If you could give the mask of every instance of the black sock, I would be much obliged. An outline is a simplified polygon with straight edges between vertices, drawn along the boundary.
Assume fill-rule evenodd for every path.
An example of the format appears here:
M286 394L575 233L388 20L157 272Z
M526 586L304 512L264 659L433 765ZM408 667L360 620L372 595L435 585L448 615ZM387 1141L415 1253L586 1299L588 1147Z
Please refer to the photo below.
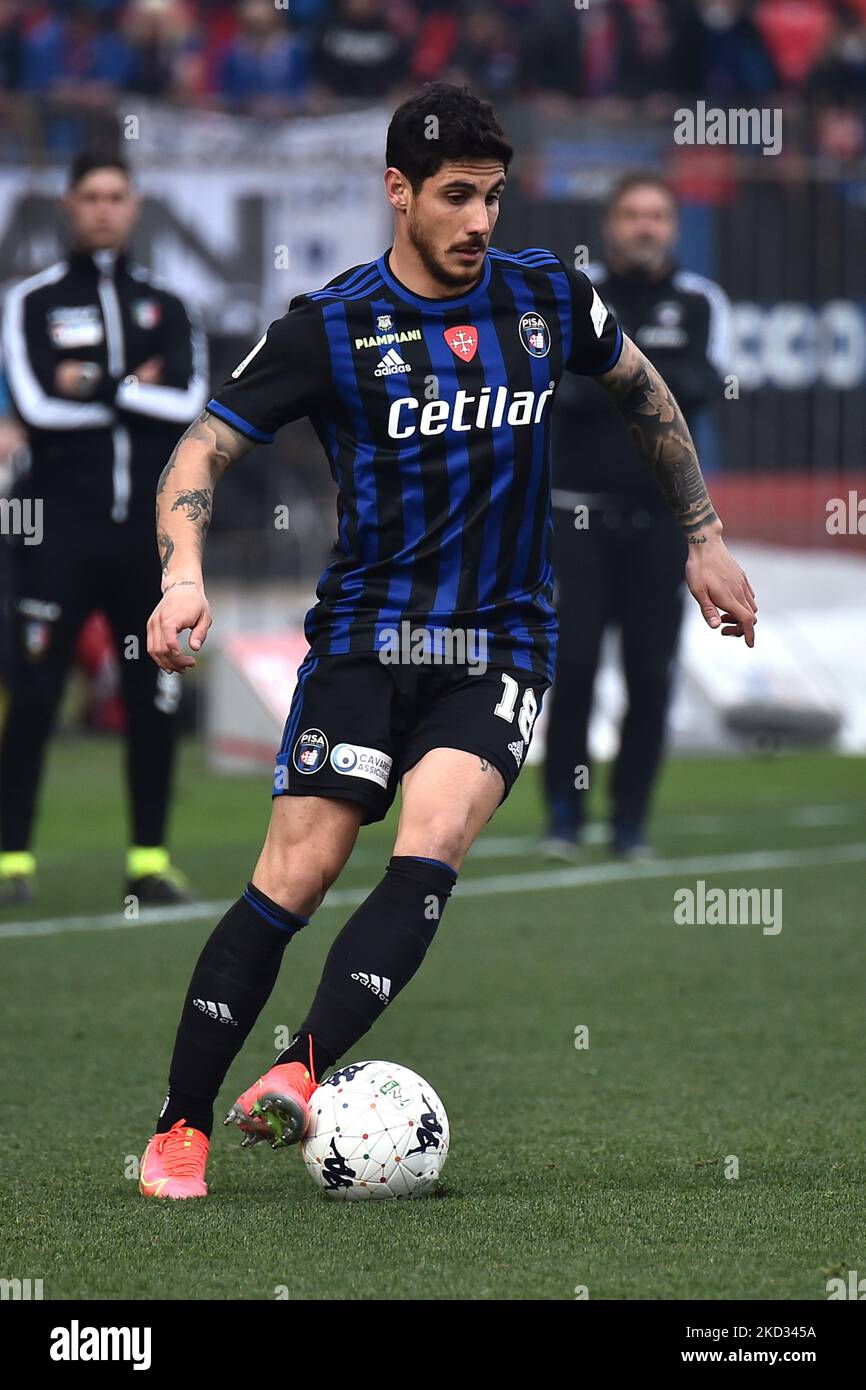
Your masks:
M227 1072L273 990L286 944L307 921L283 908L249 883L243 895L227 912L210 937L197 961L183 1009L171 1064L168 1095L157 1124L157 1132L165 1132L180 1119L210 1136L213 1122L213 1104Z
M312 1039L310 1033L298 1032L294 1037L292 1042L275 1060L274 1065L300 1061L311 1073L318 1082L327 1070L334 1065L336 1058L317 1039Z
M419 968L434 935L457 876L449 866L436 860L410 856L393 856L383 879L348 921L331 947L313 1004L293 1043L278 1057L277 1062L302 1061L309 1066L309 1037L313 1039L315 1076L335 1062L366 1033L388 1005L407 984Z

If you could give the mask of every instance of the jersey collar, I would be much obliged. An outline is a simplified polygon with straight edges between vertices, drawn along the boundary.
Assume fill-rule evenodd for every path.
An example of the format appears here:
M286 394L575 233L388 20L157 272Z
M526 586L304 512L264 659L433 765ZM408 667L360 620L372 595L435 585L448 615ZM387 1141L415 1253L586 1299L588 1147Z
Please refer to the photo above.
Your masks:
M115 278L127 268L128 258L125 251L86 251L79 248L73 248L68 257L70 266L95 279L102 275Z
M474 302L476 298L486 293L491 275L491 264L489 250L485 255L482 277L478 284L468 293L457 297L435 298L417 295L402 284L391 272L388 265L389 248L378 260L377 266L384 281L394 294L411 304L428 312L445 312Z

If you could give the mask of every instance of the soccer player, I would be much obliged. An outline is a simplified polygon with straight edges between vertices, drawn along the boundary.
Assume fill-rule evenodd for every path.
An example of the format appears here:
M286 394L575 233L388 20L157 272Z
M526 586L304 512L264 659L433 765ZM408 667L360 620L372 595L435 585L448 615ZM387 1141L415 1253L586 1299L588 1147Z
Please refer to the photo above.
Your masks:
M516 780L551 673L557 632L551 596L548 428L551 401L563 370L592 375L614 398L690 540L689 582L709 624L753 644L755 604L752 588L726 549L680 409L650 362L624 336L589 281L542 248L506 253L489 245L513 152L487 103L456 87L436 82L397 109L387 136L385 190L395 214L395 242L378 260L350 269L314 293L299 296L259 341L178 445L159 482L158 529L164 569L163 596L149 622L149 651L165 671L184 671L196 662L180 648L179 633L199 652L212 622L200 567L215 485L225 469L287 422L309 414L339 486L337 555L322 576L305 628L309 643L276 762L271 822L252 880L205 944L186 995L171 1063L168 1095L141 1164L141 1193L162 1198L202 1197L214 1103L223 1079L274 988L285 948L311 917L350 856L360 826L383 818L400 782L403 801L393 854L383 878L333 941L316 994L290 1045L234 1103L227 1116L251 1142L294 1143L303 1136L317 1079L359 1041L418 970L433 939L466 853ZM419 632L429 655L453 646L463 662L421 664Z
M130 260L126 249L140 210L126 163L112 156L82 153L73 164L64 205L72 233L68 257L9 290L3 312L3 359L12 401L28 435L32 469L22 484L43 520L40 543L16 546L14 580L17 636L10 704L0 744L0 900L10 903L31 899L37 862L30 846L44 754L80 628L94 608L104 611L114 632L127 715L127 771L131 802L132 842L127 854L126 891L144 903L185 901L190 894L171 863L165 841L179 686L146 660L143 638L160 572L153 540L153 493L168 451L207 399L207 353L203 335L195 330L183 303Z

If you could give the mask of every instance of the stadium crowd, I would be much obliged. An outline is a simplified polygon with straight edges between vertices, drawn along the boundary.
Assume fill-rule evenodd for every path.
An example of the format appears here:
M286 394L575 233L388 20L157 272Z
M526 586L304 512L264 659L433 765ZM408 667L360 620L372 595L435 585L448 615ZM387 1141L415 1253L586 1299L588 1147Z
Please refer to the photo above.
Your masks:
M712 101L781 97L815 100L860 118L866 101L866 0L571 0L231 0L0 0L0 86L8 110L11 99L43 98L93 108L111 101L120 90L183 104L262 114L320 111L345 101L389 100L421 82L438 77L465 82L493 100L514 96L566 107L580 99L645 101L667 94L692 95Z

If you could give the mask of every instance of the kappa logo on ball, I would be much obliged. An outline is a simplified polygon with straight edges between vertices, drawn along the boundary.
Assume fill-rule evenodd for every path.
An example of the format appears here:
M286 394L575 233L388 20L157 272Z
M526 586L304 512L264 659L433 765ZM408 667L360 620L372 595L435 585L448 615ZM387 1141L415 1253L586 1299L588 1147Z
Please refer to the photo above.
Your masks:
M475 356L478 346L478 331L474 325L460 325L444 330L443 335L448 346L457 357L467 362L471 361Z
M336 1140L332 1138L330 1147L331 1151L330 1156L325 1159L323 1165L322 1184L327 1189L333 1190L352 1186L357 1174L355 1169L350 1167L346 1159L337 1148Z
M330 1086L338 1089L344 1085L353 1081L356 1075L372 1064L368 1062L357 1064L350 1064L335 1073L322 1084L324 1086Z
M358 777L371 781L386 789L393 762L392 757L376 749L345 743L341 743L334 746L330 761L333 769L343 775Z
M519 336L522 344L527 352L534 357L540 358L548 355L550 348L550 333L545 319L540 314L529 312L522 316L519 325Z
M304 774L312 774L319 770L326 760L329 746L326 738L322 731L317 729L308 729L303 732L297 740L294 747L292 762L297 771Z

